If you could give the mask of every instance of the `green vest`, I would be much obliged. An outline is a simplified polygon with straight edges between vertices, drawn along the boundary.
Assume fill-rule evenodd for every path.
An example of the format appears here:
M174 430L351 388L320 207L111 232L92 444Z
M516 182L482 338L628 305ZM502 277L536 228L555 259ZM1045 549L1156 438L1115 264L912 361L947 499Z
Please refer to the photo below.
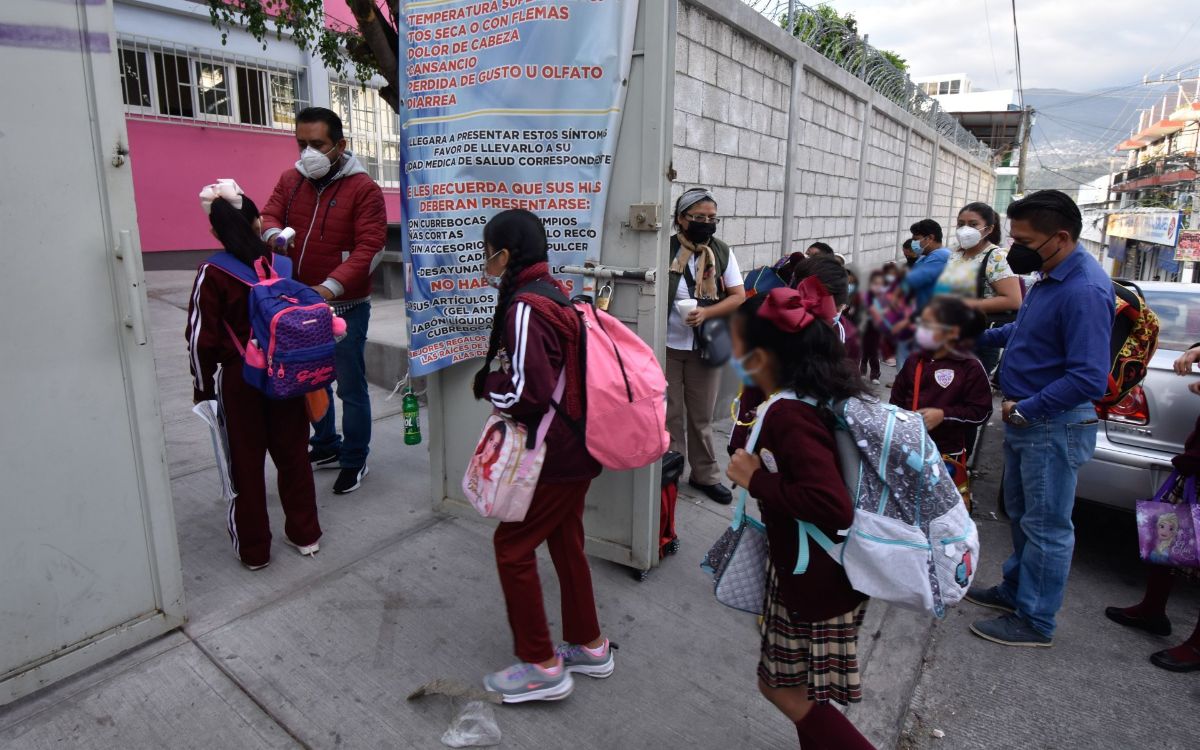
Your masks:
M728 245L714 236L708 243L713 252L716 265L718 297L723 300L727 295L723 279L724 274L728 266L731 251ZM676 272L669 272L668 301L667 309L669 314L674 305L673 303L678 286L684 275ZM670 257L668 263L668 269L679 253L680 245L677 235L672 235L670 241Z

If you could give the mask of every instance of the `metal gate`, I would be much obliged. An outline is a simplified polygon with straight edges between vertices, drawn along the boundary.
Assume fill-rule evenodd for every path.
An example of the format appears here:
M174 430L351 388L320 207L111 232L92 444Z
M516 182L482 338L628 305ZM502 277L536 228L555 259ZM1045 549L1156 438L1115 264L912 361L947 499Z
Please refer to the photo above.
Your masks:
M629 84L607 202L600 262L602 267L654 270L653 281L613 278L615 291L609 312L625 322L654 347L660 361L665 361L666 319L665 237L669 230L670 185L665 176L671 159L676 0L647 0L640 3ZM585 525L588 553L644 571L658 563L657 544L660 505L659 468L657 464L632 472L605 472L591 486L586 505ZM471 381L479 361L457 364L428 377L431 467L434 508L465 517L480 518L464 498L459 484L490 407L471 398Z
M0 334L4 427L0 435L0 474L4 485L0 538L0 706L181 625L184 617L183 592L152 354L144 318L146 306L110 4L40 0L0 4L0 22L9 32L0 44L0 61L12 74L0 78L0 131L9 178L0 187L0 225L4 226L6 288L0 304L6 324Z

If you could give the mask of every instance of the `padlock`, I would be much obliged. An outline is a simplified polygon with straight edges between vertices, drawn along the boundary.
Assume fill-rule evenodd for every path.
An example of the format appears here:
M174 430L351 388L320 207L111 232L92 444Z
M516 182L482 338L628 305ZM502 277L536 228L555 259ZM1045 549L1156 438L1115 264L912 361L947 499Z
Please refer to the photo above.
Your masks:
M607 311L609 307L613 292L613 288L611 283L605 282L601 289L597 298L596 305L597 309L603 311Z

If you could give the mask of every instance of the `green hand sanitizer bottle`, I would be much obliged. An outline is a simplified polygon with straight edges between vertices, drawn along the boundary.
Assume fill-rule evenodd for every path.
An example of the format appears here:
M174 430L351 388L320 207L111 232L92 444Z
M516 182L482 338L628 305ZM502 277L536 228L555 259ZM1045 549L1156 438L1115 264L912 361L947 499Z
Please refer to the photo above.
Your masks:
M409 445L419 445L422 439L420 427L419 408L419 403L410 386L402 399L402 409L404 421L404 444Z

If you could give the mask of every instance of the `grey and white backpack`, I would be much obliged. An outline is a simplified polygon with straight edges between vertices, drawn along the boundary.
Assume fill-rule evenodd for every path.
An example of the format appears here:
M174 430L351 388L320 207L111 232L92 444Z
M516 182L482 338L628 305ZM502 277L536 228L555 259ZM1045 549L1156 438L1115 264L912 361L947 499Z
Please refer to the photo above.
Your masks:
M796 573L806 568L808 543L810 537L843 565L853 588L871 597L941 617L946 605L955 604L965 596L978 565L979 541L977 529L920 415L874 400L851 398L832 407L837 420L836 439L843 476L855 506L855 520L838 545L813 525L802 522L801 549Z

